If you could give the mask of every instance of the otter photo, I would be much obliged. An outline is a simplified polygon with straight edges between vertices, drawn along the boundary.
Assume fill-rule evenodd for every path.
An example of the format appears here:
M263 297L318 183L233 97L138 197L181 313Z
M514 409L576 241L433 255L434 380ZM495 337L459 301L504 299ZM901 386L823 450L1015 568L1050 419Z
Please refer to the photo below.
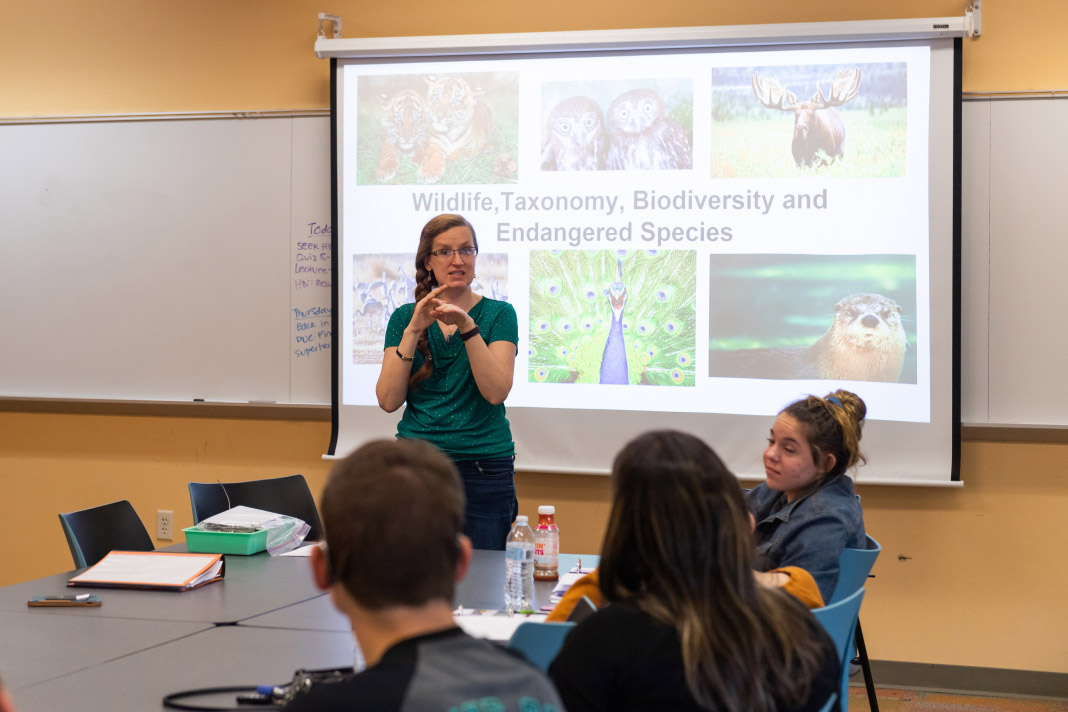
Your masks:
M530 259L530 318L529 381L537 383L591 383L595 384L693 386L695 382L694 356L696 327L696 255L695 251L559 250L532 251Z
M709 376L768 379L807 379L904 383L916 383L915 288L915 257L907 255L824 256L801 255L713 255L710 266ZM729 304L722 298L732 294Z

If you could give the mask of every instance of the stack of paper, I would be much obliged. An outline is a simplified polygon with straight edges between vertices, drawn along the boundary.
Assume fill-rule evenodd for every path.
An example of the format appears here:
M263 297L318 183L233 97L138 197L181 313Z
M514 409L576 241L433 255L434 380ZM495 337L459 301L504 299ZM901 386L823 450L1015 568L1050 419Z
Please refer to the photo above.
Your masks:
M200 521L199 528L210 531L246 532L255 532L266 528L280 518L280 514L240 505Z
M198 554L163 552L142 552L112 551L90 569L68 580L68 586L152 589L182 591L191 589L224 578L224 563L221 554Z
M550 598L551 603L558 603L570 587L577 581L584 576L592 572L595 568L579 568L577 567L564 574L561 574L557 583L552 590Z
M458 626L471 636L501 642L509 640L517 627L523 622L529 621L538 622L544 622L547 617L543 614L515 614L510 616L502 611L466 609L461 608L454 612L454 619Z

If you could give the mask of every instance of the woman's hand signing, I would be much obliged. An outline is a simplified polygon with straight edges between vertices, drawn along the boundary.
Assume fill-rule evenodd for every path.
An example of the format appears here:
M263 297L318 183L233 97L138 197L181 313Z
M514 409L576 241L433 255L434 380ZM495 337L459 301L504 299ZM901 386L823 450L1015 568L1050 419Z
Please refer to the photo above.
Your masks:
M409 328L419 331L425 331L438 317L433 313L440 301L437 297L446 287L446 285L441 285L432 290L422 299L416 303L411 320L409 324Z
M474 322L464 309L456 305L440 299L436 298L432 300L433 302L433 307L429 314L434 318L444 324L456 326L463 330L465 326L469 329L473 326Z

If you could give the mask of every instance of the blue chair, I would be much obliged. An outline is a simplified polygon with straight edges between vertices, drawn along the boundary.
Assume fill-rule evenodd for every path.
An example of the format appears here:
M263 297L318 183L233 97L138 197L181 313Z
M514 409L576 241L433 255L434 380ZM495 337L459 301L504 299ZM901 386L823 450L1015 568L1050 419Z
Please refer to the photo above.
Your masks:
M848 701L849 662L853 657L853 644L861 603L864 596L864 589L860 588L851 595L840 601L811 611L833 640L842 669L841 678L841 689L839 695L840 701Z
M881 544L868 534L866 548L860 549L844 548L839 561L840 571L838 581L828 603L834 603L846 598L864 585L881 551Z
M844 549L840 557L840 572L838 582L829 602L833 603L842 600L864 585L881 551L881 544L868 534L866 549ZM864 641L861 625L858 618L855 636L856 660L862 671L869 703L869 707L872 712L878 712L879 708L869 660Z
M154 542L128 499L99 506L58 515L76 568L83 568L94 565L113 550L134 551L154 551Z
M567 635L576 624L572 622L535 622L527 621L520 624L516 629L508 642L507 647L520 653L544 672L558 653Z
M194 524L236 506L241 505L298 518L307 523L311 529L305 539L312 541L323 539L323 529L314 499L303 475L296 475L241 482L188 483Z

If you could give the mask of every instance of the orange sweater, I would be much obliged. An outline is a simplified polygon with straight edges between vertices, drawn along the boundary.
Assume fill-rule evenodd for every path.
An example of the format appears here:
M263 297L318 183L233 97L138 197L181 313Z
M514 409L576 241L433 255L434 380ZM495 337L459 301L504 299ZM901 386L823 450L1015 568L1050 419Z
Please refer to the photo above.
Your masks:
M546 621L566 621L576 605L585 595L599 608L604 606L605 602L599 586L597 569L577 580L568 590L547 616ZM785 573L790 579L783 587L784 590L799 600L809 609L822 607L824 602L813 577L806 571L798 567L782 567L770 571Z

